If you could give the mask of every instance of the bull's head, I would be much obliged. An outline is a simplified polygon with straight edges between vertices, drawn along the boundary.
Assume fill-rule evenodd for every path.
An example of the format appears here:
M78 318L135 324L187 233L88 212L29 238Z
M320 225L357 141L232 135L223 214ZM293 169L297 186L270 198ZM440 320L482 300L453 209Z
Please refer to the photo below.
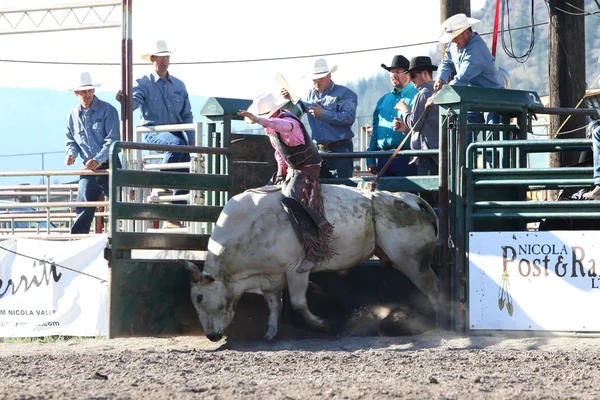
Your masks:
M223 336L224 331L231 322L234 315L234 302L225 283L216 279L209 274L203 271L195 264L187 260L178 260L190 272L191 290L191 300L196 310L203 329L208 339L214 342L219 341Z

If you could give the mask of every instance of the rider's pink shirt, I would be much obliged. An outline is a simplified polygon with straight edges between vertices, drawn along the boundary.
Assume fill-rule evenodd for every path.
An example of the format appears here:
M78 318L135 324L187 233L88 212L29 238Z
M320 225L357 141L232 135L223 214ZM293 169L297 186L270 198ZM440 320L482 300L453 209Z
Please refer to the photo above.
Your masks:
M305 143L303 132L299 122L292 118L285 118L269 117L271 118L258 117L258 123L264 127L267 134L272 138L276 131L278 132L282 141L288 146L292 147L300 145ZM275 149L275 157L278 165L282 166L286 165L283 156ZM273 140L271 140L271 144L275 148Z

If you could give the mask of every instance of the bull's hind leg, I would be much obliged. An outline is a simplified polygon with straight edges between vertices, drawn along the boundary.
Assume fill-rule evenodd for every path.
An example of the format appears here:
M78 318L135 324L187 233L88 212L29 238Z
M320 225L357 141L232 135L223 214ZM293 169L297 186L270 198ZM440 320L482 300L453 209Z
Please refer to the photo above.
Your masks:
M300 313L306 322L311 326L318 329L326 329L327 325L325 321L311 313L307 305L306 294L309 281L309 273L304 273L300 274L293 270L286 273L290 298L290 302L293 309Z
M437 276L431 268L430 262L431 262L434 249L423 249L415 252L416 248L406 249L403 250L396 247L388 248L386 252L379 247L375 253L381 258L391 260L393 266L405 274L417 288L420 291L427 296L435 310L438 311L439 291L439 281Z
M266 340L270 340L274 338L277 333L278 327L278 323L279 315L281 307L281 293L264 293L264 297L267 303L268 308L269 312L268 319L268 328L266 333L264 337Z

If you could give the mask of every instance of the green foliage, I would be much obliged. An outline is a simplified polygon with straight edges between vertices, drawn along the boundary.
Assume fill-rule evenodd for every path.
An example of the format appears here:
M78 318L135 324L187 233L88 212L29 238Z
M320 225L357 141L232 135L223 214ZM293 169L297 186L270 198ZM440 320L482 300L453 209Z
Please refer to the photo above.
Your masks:
M36 337L20 338L0 338L0 343L54 343L70 341L73 342L78 342L90 339L104 340L107 338L104 336L89 337L67 336L55 335L53 336Z

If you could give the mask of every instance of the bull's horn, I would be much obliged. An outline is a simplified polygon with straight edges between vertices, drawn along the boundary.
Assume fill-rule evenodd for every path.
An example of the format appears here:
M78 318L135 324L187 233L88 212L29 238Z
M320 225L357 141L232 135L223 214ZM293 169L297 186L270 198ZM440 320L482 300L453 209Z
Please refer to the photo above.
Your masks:
M188 260L182 259L178 259L178 262L182 264L190 273L190 280L194 283L198 283L201 279L201 275L202 271L201 270L197 265L193 263Z

